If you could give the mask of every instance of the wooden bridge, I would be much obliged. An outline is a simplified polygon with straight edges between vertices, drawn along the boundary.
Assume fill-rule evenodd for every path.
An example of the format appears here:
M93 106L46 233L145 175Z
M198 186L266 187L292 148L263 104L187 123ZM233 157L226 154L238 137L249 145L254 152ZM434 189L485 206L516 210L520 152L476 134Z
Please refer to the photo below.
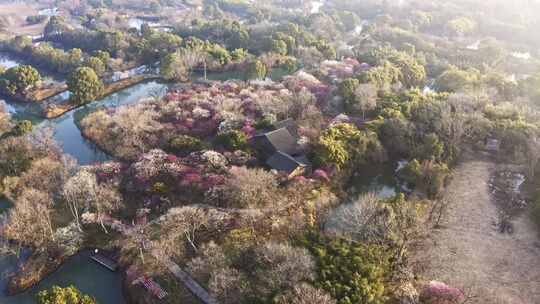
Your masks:
M159 252L153 250L152 255L158 260L178 279L202 302L205 304L219 304L219 302L213 297L197 282L185 271L178 265L168 258L164 258Z
M110 270L114 272L115 271L116 271L118 267L117 263L110 259L104 256L99 254L96 254L91 256L91 259L97 263Z

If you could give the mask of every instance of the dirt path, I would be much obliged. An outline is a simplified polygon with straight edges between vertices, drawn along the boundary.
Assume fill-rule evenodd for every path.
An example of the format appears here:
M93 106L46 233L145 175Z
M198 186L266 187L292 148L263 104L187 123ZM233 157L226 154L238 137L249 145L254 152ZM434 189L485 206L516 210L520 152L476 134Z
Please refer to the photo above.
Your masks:
M514 234L500 233L497 226L499 212L490 194L488 183L490 176L495 168L495 164L487 161L469 161L456 168L453 181L449 187L447 197L453 201L442 227L435 232L419 251L418 258L422 267L419 271L423 279L442 281L471 293L476 296L470 303L509 304L540 304L540 240L536 229L524 214L512 220L514 230Z

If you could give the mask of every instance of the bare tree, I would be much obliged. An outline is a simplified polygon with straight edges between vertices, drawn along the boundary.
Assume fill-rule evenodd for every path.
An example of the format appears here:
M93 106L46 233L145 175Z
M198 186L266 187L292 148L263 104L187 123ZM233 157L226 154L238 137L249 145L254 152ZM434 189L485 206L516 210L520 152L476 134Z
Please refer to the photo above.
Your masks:
M278 182L276 177L271 173L263 169L252 169L244 167L235 167L230 170L231 176L226 182L220 192L221 196L220 198L225 206L232 206L242 208L248 207L252 208L257 207L264 207L270 204L276 204L278 189Z
M7 133L10 129L11 131L12 125L10 120L10 116L6 109L4 102L0 102L0 136L2 136L6 131Z
M140 103L134 106L130 106L120 107L113 118L118 127L123 143L122 145L126 150L123 154L127 156L134 156L141 152L143 153L156 142L158 137L156 132L162 129L161 124L157 121L158 113L144 104L145 103Z
M17 200L14 207L9 212L9 220L7 224L4 228L4 238L12 240L16 240L20 246L31 246L38 250L45 250L48 245L54 241L54 232L51 219L51 209L53 202L48 194L34 189L27 189Z
M277 297L275 303L278 304L337 304L336 300L331 297L328 293L323 290L316 288L311 285L307 283L301 283L291 289Z
M328 228L331 233L339 234L358 241L381 241L386 239L390 226L386 218L386 212L382 205L380 198L374 193L370 192L360 196L357 200L350 204L344 205L333 214L328 224Z
M82 231L82 227L80 223L80 215L83 210L87 209L92 201L94 201L97 196L98 188L97 181L94 174L82 168L78 173L69 179L64 186L63 193L64 198L70 209L79 230Z
M96 211L100 224L105 233L109 233L108 232L104 224L103 220L112 213L122 208L123 199L121 195L116 188L111 185L105 184L99 184L97 190L96 196L92 202L91 200L90 207Z
M70 208L79 229L82 231L79 219L81 210L94 210L103 230L108 233L103 220L111 213L121 208L122 204L122 200L121 196L115 188L110 185L104 184L98 184L95 174L83 168L74 176L68 180L64 186L63 193L64 197Z
M362 118L365 119L365 112L371 111L375 109L377 105L378 91L376 87L372 84L360 84L356 89L354 93L355 101L357 107L362 113Z
M220 303L227 304L233 304L240 303L245 297L246 290L245 283L247 279L239 270L228 267L220 268L213 272L208 284L209 291L214 297L218 299Z
M261 283L259 288L262 293L271 293L276 291L294 287L300 282L313 280L315 276L315 262L309 252L304 248L294 247L285 243L268 242L263 246L256 249L255 254L257 262L256 276Z
M163 215L157 222L160 230L160 237L156 242L162 252L169 256L178 252L181 247L180 246L179 240L185 239L196 252L198 250L197 243L197 236L200 231L208 227L210 223L210 218L207 211L199 207L185 206L186 207L173 208L169 210L167 214Z

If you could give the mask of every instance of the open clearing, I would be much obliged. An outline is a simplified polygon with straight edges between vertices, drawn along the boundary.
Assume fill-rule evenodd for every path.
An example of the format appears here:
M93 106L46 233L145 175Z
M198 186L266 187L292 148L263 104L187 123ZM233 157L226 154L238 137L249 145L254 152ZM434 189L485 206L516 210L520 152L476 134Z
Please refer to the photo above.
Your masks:
M43 23L32 25L26 25L26 17L29 16L38 14L38 10L36 5L28 4L17 2L11 3L0 3L0 21L4 23L8 31L12 33L19 35L25 34L26 35L37 35L42 33L44 28L45 24Z
M488 182L496 167L492 161L476 160L462 163L455 171L454 178L447 190L447 198L452 202L441 228L435 231L419 250L416 258L419 272L425 280L437 280L465 290L466 294L474 296L468 303L513 304L540 304L540 241L538 231L525 214L520 215L512 220L514 230L512 234L501 233L497 227L499 211L489 190Z

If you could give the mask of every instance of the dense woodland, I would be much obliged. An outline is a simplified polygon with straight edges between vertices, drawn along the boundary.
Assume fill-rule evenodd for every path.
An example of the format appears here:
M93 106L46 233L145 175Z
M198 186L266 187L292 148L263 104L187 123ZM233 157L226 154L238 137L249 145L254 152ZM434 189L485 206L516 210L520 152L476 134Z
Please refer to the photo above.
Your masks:
M119 253L121 266L149 275L169 289L168 303L181 303L185 293L161 262L168 258L179 264L221 303L309 303L313 304L394 303L464 303L467 295L456 286L433 287L414 273L409 261L418 243L438 225L448 207L442 195L452 176L453 169L466 156L481 154L489 143L497 142L498 151L490 151L499 161L525 165L529 182L535 185L540 157L540 36L534 34L540 25L540 3L496 1L326 1L319 7L311 1L278 1L209 0L55 1L62 14L50 17L29 16L26 22L44 25L39 41L12 31L8 22L0 18L0 50L24 60L25 65L0 70L0 93L7 98L40 88L42 73L52 73L65 80L74 103L81 105L99 100L114 73L142 65L153 68L152 74L171 85L164 97L150 96L134 104L111 108L98 108L80 119L78 125L85 138L113 157L111 161L81 166L55 142L49 129L11 117L6 108L0 108L0 193L14 205L5 213L1 232L8 251L16 253L27 247L32 253L29 264L53 260L60 262L83 248L101 248ZM269 166L266 151L255 144L257 137L277 129L284 120L292 121L295 152L304 156L309 166L296 175ZM350 197L347 187L357 174L400 161L405 163L396 174L403 191L392 198L380 198L372 192ZM69 288L40 292L40 303L63 303L61 297L77 297L80 303L93 303L91 297ZM207 73L232 71L241 76L225 81L205 80ZM129 16L146 16L140 28L130 27ZM540 222L540 198L527 209ZM266 78L277 68L288 74L278 80ZM134 298L141 303L158 303L149 295ZM22 272L12 282L23 282L30 274ZM338 217L341 224L331 227L328 223ZM166 24L166 31L154 26Z

